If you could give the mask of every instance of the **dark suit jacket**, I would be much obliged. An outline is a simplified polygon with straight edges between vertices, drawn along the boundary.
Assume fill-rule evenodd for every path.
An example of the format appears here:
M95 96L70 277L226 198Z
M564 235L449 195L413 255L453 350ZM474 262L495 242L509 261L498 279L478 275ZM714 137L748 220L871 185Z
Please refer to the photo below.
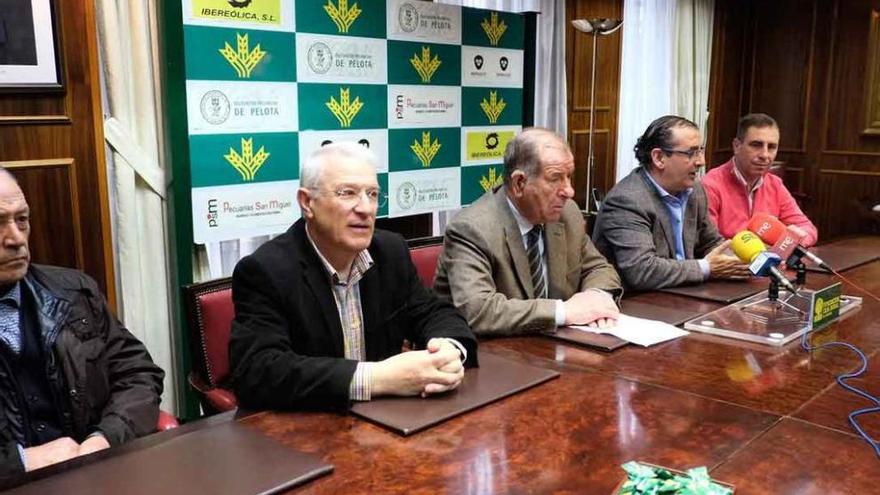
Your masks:
M507 201L507 189L502 186L483 196L456 216L446 229L443 252L440 257L434 287L440 296L451 301L464 315L477 335L507 335L555 328L555 300L569 298L577 292L592 288L602 289L620 296L620 280L613 267L599 254L586 235L583 217L573 201L567 201L559 221L545 226L545 245L548 263L548 299L535 299L528 261L519 227Z
M707 209L707 197L700 183L695 185L685 210L683 230L683 240L686 259L681 261L675 259L674 233L667 208L642 167L638 167L611 189L605 199L596 221L592 238L597 248L615 265L623 280L626 288L638 290L650 290L687 284L703 282L703 275L697 259L702 258L714 247L724 240L709 217Z
M330 277L305 234L305 221L301 219L284 234L268 242L238 263L233 273L233 298L236 312L230 339L230 363L233 387L242 405L257 408L275 408L345 406L349 405L349 385L358 362L344 358L342 327L330 284ZM464 318L450 305L442 302L421 285L404 240L398 235L377 229L369 248L374 264L359 281L367 361L379 361L400 352L405 338L421 349L433 337L453 337L469 351L466 366L477 365L477 343Z

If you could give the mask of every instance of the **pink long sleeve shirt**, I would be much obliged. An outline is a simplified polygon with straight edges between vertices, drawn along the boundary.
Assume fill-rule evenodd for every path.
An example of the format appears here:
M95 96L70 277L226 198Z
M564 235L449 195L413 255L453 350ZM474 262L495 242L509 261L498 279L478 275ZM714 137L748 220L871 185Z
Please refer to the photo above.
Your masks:
M796 225L808 233L807 237L803 239L802 245L809 248L818 241L817 228L801 210L781 179L775 175L768 173L749 191L746 182L736 171L733 158L724 164L709 171L701 181L708 197L708 207L710 216L717 226L720 234L729 239L740 231L745 230L751 217L757 213L767 213L776 217L786 225Z

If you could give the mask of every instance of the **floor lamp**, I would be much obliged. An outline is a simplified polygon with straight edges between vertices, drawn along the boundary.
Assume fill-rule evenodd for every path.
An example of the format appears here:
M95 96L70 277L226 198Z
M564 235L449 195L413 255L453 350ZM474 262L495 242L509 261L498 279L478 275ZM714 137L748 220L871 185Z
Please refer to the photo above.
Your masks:
M590 202L592 194L592 177L594 166L594 147L593 142L595 114L595 92L597 49L597 39L599 35L608 35L618 30L622 25L623 21L619 19L598 18L572 20L572 24L577 30L592 36L592 62L591 69L589 122L587 174L586 183L585 212L590 212Z

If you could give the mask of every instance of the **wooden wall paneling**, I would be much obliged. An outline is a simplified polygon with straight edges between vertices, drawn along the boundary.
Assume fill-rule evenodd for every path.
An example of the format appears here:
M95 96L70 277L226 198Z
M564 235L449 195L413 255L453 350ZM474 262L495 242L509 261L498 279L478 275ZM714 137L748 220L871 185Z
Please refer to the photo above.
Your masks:
M782 141L778 160L786 162L785 181L790 190L806 195L805 211L818 226L821 240L826 241L842 236L877 231L876 216L869 209L880 202L880 136L864 133L870 115L873 67L880 63L880 48L871 48L871 29L877 29L880 0L786 1L776 2L717 0L716 21L711 80L710 146L712 150L712 164L728 159L730 151L724 149L724 141L731 139L736 119L746 111L767 111L780 122ZM748 62L738 67L730 62L744 51L748 53ZM737 89L745 96L738 110L732 102ZM733 72L738 70L744 73L739 82Z
M17 164L15 174L20 177L36 216L34 230L40 228L42 232L34 232L34 262L54 263L79 268L95 279L114 308L116 304L107 178L102 128L103 122L94 2L56 1L61 46L60 53L64 75L64 91L57 92L0 93L0 162ZM67 212L63 211L67 204L74 205Z
M31 232L29 245L32 258L42 263L81 268L84 264L81 246L82 241L81 224L75 162L71 159L1 162L2 166L10 170L18 181L28 201L31 214Z
M795 152L805 152L806 118L809 103L808 96L811 68L811 60L815 6L805 5L801 0L779 0L760 4L760 14L754 17L751 60L753 61L752 78L747 111L767 113L776 119L780 128L780 151Z
M583 208L586 195L586 169L588 158L588 146L590 83L592 56L592 36L576 31L570 24L571 20L586 18L623 18L623 0L581 0L566 2L566 68L568 116L568 140L572 148L575 160L575 201ZM625 23L621 30L606 36L599 36L597 42L596 109L594 125L594 153L595 161L592 182L601 192L606 193L615 184L618 110L619 106L620 70L622 43L622 30L627 28Z

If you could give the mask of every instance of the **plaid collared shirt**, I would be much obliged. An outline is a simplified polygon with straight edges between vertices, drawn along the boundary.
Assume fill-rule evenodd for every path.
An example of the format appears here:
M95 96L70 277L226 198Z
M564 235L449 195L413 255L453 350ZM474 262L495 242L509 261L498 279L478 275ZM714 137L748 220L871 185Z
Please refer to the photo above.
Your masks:
M344 358L358 361L357 368L350 384L349 392L351 400L364 401L370 400L371 396L372 363L366 362L366 353L363 332L363 321L359 282L374 263L368 251L364 250L358 253L353 262L346 279L342 280L339 274L317 248L309 235L307 229L307 235L330 278L332 291L338 312L343 333L344 353Z

